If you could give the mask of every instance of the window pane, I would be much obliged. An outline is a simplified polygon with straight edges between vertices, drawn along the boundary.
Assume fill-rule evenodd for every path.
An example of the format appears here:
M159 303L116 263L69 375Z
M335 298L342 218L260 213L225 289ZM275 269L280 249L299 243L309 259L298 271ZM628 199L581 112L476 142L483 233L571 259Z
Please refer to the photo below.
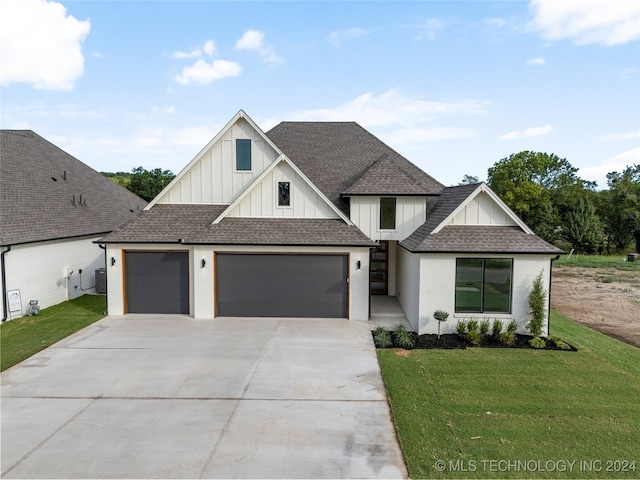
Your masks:
M495 313L510 313L511 305L512 259L485 259L484 282L484 297L483 301L484 307L484 312Z
M384 197L380 199L380 229L390 229L392 230L396 228L396 197Z
M456 276L455 309L456 312L481 312L482 288L482 271L483 259L457 259L456 266Z
M236 139L236 170L245 171L251 171L251 140L247 139Z
M290 182L278 182L278 206L290 206Z

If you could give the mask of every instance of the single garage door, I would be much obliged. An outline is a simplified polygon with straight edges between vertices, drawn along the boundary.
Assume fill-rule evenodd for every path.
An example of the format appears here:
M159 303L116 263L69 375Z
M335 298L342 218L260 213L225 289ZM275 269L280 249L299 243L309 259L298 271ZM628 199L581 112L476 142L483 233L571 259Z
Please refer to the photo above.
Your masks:
M125 254L125 267L126 313L189 314L188 252L150 252L128 251Z
M237 254L217 253L216 258L216 283L217 315L237 317L304 317L327 318L348 318L348 255L276 254Z

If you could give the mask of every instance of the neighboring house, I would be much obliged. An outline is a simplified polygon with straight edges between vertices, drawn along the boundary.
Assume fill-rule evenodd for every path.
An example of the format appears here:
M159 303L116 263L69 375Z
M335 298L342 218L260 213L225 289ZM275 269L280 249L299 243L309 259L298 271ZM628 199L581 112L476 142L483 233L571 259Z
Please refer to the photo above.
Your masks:
M284 122L265 133L241 110L220 132L137 217L99 241L107 246L110 316L131 313L178 313L201 319L220 317L330 317L367 321L370 316L370 295L396 296L413 328L421 333L437 332L434 310L447 310L453 319L444 325L443 331L454 331L457 317L517 319L523 332L528 316L527 295L536 276L543 271L545 289L550 287L551 258L562 251L538 238L484 183L446 188L354 122Z
M0 136L0 238L2 305L3 321L21 316L25 313L31 300L37 300L40 309L95 291L95 269L105 268L105 251L93 242L137 215L148 203L119 186L30 130L1 130Z

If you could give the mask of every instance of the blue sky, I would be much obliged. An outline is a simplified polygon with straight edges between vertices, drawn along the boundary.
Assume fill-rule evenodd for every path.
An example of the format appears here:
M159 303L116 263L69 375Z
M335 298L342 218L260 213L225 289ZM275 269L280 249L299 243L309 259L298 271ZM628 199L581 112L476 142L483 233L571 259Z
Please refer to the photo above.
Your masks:
M31 129L98 171L129 171L136 166L180 171L241 108L265 131L284 120L356 121L444 184L457 184L466 173L486 179L487 169L500 159L525 149L556 154L580 169L578 174L606 187L605 174L640 162L640 2L629 0L595 0L351 2L78 1L2 0L0 7L0 126L4 129Z

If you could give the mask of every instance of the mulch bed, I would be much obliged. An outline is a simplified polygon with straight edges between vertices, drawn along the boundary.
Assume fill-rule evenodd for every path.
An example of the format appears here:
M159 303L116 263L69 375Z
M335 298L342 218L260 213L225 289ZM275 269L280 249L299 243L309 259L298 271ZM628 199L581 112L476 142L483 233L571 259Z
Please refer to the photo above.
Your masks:
M415 333L410 333L414 339L414 347L408 349L455 349L478 348L522 348L533 349L529 343L531 336L517 334L513 345L506 345L490 335L484 336L476 346L472 345L467 339L455 334L442 334L439 340L436 334L427 334L419 335ZM544 339L546 347L538 350L563 350L556 346L554 342ZM577 351L577 348L570 345L571 349L566 351ZM386 348L401 348L396 345Z

